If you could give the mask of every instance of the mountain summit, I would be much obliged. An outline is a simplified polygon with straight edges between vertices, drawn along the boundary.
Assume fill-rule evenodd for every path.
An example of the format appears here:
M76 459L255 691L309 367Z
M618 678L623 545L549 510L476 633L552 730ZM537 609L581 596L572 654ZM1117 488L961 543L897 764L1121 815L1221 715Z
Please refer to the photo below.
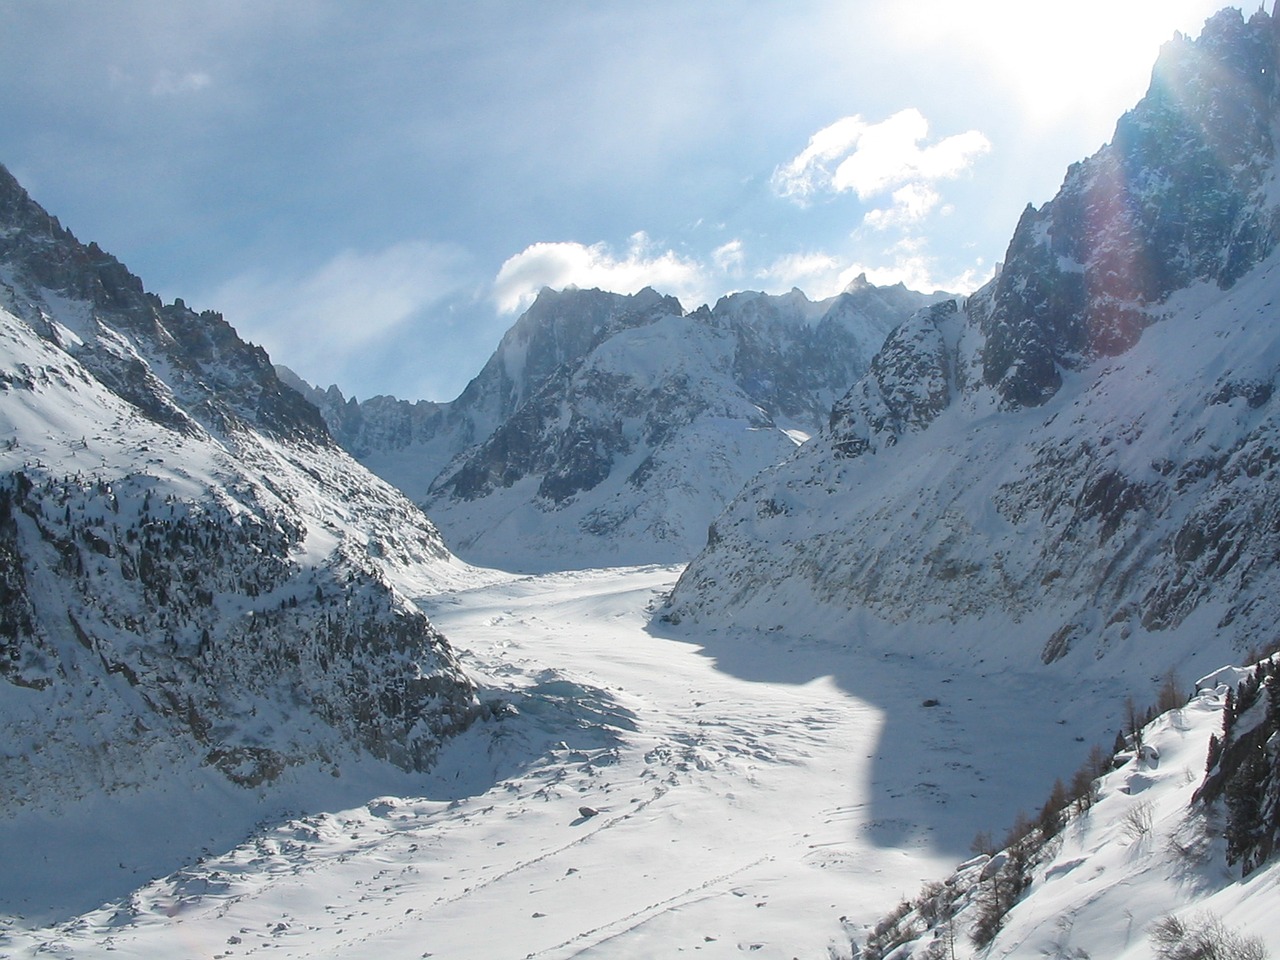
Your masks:
M1234 9L1209 19L1198 41L1179 36L1162 48L1146 97L1118 122L1112 142L1089 160L1072 166L1056 198L1039 210L1028 207L1015 231L1001 273L975 305L984 311L978 322L984 340L980 359L981 383L994 388L1006 407L1043 404L1060 386L1064 372L1129 349L1154 317L1151 308L1198 281L1229 288L1276 245L1277 207L1267 192L1273 179L1275 151L1272 126L1276 111L1276 33L1272 19L1261 13L1246 23Z

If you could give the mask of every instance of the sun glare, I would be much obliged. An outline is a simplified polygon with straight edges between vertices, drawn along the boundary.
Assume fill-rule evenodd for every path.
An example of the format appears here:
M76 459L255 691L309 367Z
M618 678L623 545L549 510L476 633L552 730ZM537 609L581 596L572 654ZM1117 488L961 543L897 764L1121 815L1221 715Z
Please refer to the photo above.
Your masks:
M922 5L912 5L909 22L896 17L899 36L910 45L943 46L954 56L981 62L981 68L1016 97L1022 108L1024 122L1031 125L1050 124L1070 113L1111 126L1119 109L1124 110L1144 94L1158 49L1179 30L1195 37L1208 16L1230 3L1214 0L1087 0L1068 5L1000 0L978 0L964 5L931 0Z

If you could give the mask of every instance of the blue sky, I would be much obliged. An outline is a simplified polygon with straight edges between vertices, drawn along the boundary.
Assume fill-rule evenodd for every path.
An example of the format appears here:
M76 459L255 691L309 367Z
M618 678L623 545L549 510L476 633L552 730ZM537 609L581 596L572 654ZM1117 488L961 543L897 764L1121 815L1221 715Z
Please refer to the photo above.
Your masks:
M169 0L15 0L0 7L0 161L83 241L97 240L165 298L220 311L245 336L310 380L363 398L378 393L441 401L456 396L540 286L596 286L628 292L650 283L691 308L737 289L804 290L815 299L833 294L864 270L873 282L966 292L991 275L1024 205L1050 200L1069 163L1089 155L1110 138L1116 118L1143 94L1158 47L1178 30L1195 36L1220 0L1082 0L1070 6L1037 0L795 1L427 0L229 0L200 4Z

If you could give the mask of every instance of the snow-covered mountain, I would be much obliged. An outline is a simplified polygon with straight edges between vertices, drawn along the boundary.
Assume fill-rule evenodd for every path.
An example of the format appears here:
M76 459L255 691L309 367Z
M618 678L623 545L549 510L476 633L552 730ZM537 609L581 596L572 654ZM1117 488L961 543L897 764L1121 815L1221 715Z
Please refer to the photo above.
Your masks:
M860 278L837 297L814 303L798 291L780 296L741 292L687 314L676 300L649 289L627 296L593 290L544 291L506 335L480 374L452 403L410 403L392 398L345 399L337 388L307 393L321 410L334 436L365 465L421 503L460 555L476 563L538 569L617 563L671 562L686 559L703 543L708 524L751 476L788 456L799 441L820 429L832 404L864 370L888 332L918 308L936 299L901 287L877 288Z
M1210 19L1197 41L1178 36L1163 48L1147 96L1119 121L1113 142L1069 171L1057 198L1021 217L1000 274L966 301L933 305L894 331L864 377L835 405L827 429L782 466L761 476L716 520L707 545L680 580L665 614L670 617L766 628L803 619L816 634L842 636L851 624L910 624L979 658L997 655L1073 673L1104 655L1113 668L1144 677L1191 656L1205 670L1271 633L1280 611L1280 482L1276 452L1280 444L1280 342L1275 321L1280 300L1280 201L1275 162L1277 30L1271 16L1227 10Z
M412 771L428 767L443 739L465 728L481 710L476 693L444 639L391 582L424 595L469 577L422 514L401 494L363 469L332 441L316 410L278 380L264 351L243 342L220 316L160 302L112 256L77 241L0 167L0 719L7 734L0 755L0 812L57 811L63 803L216 769L237 785L260 787L294 765L320 765L338 775L348 760L370 754Z

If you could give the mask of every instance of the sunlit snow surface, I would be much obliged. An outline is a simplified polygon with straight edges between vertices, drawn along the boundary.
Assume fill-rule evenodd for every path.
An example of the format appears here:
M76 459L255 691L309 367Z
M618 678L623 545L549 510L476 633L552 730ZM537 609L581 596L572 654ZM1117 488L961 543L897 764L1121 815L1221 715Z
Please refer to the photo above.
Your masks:
M1102 780L1099 801L1089 812L1070 823L1051 858L1037 871L1024 903L1014 908L989 957L1070 956L1072 950L1096 957L1144 958L1155 955L1149 936L1152 923L1174 913L1189 925L1210 914L1221 918L1232 933L1262 938L1272 951L1280 950L1280 926L1274 920L1280 898L1280 866L1275 863L1238 883L1239 869L1226 867L1220 810L1206 817L1191 797L1203 781L1208 736L1222 731L1221 711L1226 686L1202 690L1186 707L1158 718L1145 732L1146 758L1132 760Z
M632 568L513 578L423 603L484 688L504 692L516 713L479 726L453 742L432 774L415 778L375 765L346 768L341 779L297 769L267 798L179 771L166 789L94 799L53 818L4 823L0 847L21 850L26 868L0 871L0 956L231 957L235 956L520 957L810 956L848 955L850 936L927 880L945 875L962 859L975 832L1005 824L1017 808L1036 805L1052 779L1080 761L1105 681L1065 702L1049 677L950 670L944 659L804 641L785 634L686 634L648 621L680 569ZM1061 721L1023 725L1031 712Z

